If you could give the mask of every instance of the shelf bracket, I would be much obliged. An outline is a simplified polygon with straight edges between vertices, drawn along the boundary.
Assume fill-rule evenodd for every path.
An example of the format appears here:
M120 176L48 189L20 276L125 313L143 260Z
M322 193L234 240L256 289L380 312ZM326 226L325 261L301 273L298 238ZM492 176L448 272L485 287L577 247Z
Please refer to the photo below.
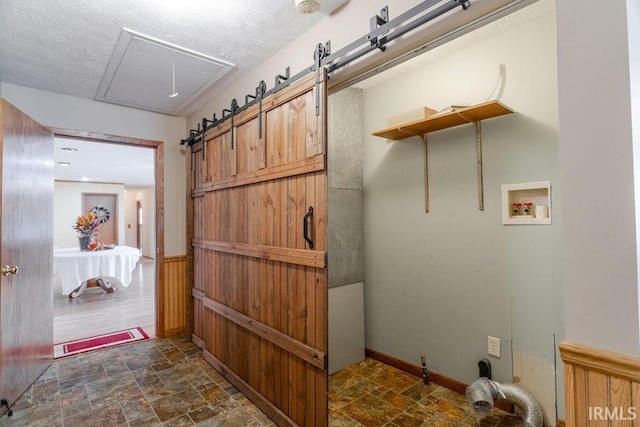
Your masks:
M424 155L424 191L425 213L428 213L430 208L429 199L429 190L428 157L428 145L427 132L423 136L424 145L423 143Z
M483 170L482 147L482 138L481 121L474 122L476 129L476 139L477 161L477 168L478 190L478 196L479 210L482 211L484 210L484 199L483 176Z
M427 134L420 133L416 133L409 130L406 130L400 127L399 127L396 129L400 132L406 133L409 136L420 136L425 135Z
M483 176L482 142L481 120L474 121L471 117L469 117L462 113L457 112L458 116L469 122L474 124L476 129L476 140L477 162L477 175L478 197L478 202L479 210L482 211L484 210L484 199Z

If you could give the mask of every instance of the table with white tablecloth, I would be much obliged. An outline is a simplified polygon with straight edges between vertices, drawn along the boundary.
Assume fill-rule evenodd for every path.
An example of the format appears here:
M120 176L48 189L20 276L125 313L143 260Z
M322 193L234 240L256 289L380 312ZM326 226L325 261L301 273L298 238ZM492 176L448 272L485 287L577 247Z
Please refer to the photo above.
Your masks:
M54 273L61 278L63 294L75 297L80 294L90 279L99 279L100 286L108 292L113 287L102 278L113 278L126 287L131 283L132 273L136 266L141 254L139 249L125 246L117 246L112 249L96 251L86 251L75 248L61 249L54 250ZM106 282L108 288L103 287Z

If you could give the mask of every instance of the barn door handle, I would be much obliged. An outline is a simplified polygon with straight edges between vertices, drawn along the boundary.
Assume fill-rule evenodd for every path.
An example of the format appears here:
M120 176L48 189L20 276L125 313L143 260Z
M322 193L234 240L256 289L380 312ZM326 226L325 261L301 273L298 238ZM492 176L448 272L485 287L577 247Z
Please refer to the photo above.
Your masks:
M14 266L4 265L0 270L0 271L5 277L11 275L9 274L13 275L17 274L19 270L18 266Z
M306 215L304 216L303 221L303 236L305 240L308 244L310 249L314 249L314 243L310 238L308 233L309 229L309 219L312 218L313 214L313 207L309 207L309 209Z

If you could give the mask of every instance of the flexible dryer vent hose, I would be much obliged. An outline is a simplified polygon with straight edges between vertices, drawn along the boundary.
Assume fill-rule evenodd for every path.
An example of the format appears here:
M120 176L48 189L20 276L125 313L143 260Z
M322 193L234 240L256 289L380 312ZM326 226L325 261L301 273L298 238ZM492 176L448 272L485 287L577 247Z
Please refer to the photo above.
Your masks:
M514 384L505 384L492 381L486 378L480 378L467 387L465 394L470 405L472 406L474 413L479 420L485 416L494 407L494 401L499 397L513 404L521 410L522 416L523 426L528 427L543 427L543 420L541 408L532 395L521 387Z

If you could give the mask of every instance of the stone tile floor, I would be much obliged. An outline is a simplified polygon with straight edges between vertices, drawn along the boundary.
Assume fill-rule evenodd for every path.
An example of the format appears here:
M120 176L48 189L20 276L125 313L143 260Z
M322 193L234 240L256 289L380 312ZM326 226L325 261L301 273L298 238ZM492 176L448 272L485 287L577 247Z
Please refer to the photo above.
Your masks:
M272 421L256 407L202 358L200 349L182 337L166 339L155 339L120 347L88 353L55 361L13 406L13 417L0 417L0 426L58 427L163 426L177 427L186 426L273 426Z
M330 426L368 427L381 426L391 427L446 426L514 427L520 425L520 418L495 408L478 424L464 396L434 384L426 385L418 378L392 367L368 358L358 364L350 366L330 376L329 387L329 398Z
M202 358L200 349L182 337L155 339L129 345L80 355L55 361L13 406L13 417L0 417L0 426L63 427L121 426L126 427L159 426L175 427L188 426L217 426L242 427L274 426L271 420L256 407ZM477 425L463 396L434 385L425 386L420 379L371 359L365 360L332 375L329 382L329 426L468 426ZM519 425L517 417L495 409L481 423L481 427L506 427Z

